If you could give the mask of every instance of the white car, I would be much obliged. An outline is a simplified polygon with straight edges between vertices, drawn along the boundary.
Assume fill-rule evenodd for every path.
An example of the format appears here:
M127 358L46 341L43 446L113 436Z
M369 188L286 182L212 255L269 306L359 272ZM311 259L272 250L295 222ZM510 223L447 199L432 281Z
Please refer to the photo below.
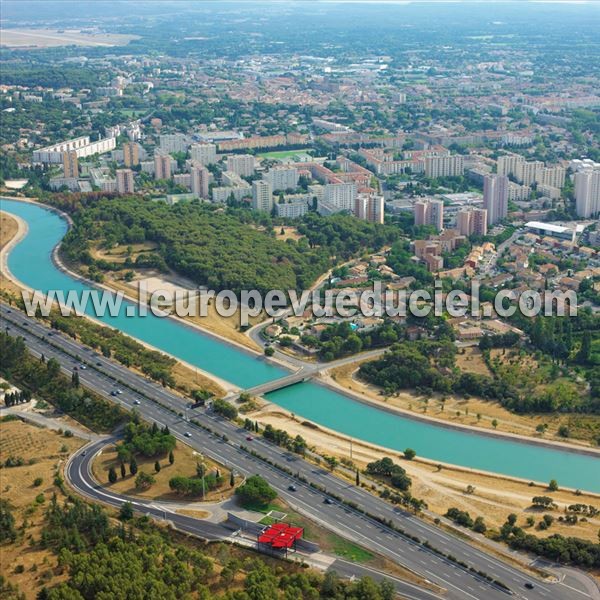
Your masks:
M187 430L184 434L185 437L190 438L192 437L192 434L188 431Z
M140 405L141 403L140 401L136 399L136 400L133 401L133 404L136 405Z

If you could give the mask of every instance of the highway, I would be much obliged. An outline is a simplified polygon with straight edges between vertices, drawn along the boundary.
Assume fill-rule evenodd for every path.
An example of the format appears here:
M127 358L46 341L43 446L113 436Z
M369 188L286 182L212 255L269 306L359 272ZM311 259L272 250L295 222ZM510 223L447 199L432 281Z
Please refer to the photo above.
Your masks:
M336 500L331 504L325 503L325 498L337 497L354 503L368 513L388 522L435 548L500 581L521 598L545 600L579 600L592 597L597 590L588 578L564 574L564 579L557 583L542 582L499 559L436 527L408 513L312 464L261 439L247 440L248 432L206 409L187 410L185 399L136 373L57 332L52 332L43 324L0 302L0 326L9 328L10 335L22 335L33 354L56 358L66 373L71 373L76 365L86 364L87 369L78 368L81 383L129 409L136 408L146 420L169 426L172 433L184 443L244 475L261 474L295 510L330 530L420 574L427 579L447 590L446 597L463 600L493 600L507 597L507 592L442 556ZM249 454L240 447L245 446L271 462L286 467L303 480L328 491L323 492ZM195 419L213 432L194 425L179 415ZM125 390L122 395L110 396L117 387ZM297 488L295 492L287 489L292 482ZM534 583L533 589L526 589L525 583ZM199 527L192 518L189 527ZM423 598L432 595L422 589Z
M126 501L131 502L133 509L157 520L166 521L180 531L210 541L236 541L236 532L222 525L173 512L164 504L156 505L154 501L127 497L105 489L93 477L91 467L94 458L101 449L116 438L105 438L88 445L71 456L65 468L66 479L79 493L91 500L100 502L118 508ZM363 566L339 559L333 562L328 570L335 570L338 574L348 577L361 577L367 575L377 580L386 579L393 583L398 593L409 600L441 600L441 596L410 583Z

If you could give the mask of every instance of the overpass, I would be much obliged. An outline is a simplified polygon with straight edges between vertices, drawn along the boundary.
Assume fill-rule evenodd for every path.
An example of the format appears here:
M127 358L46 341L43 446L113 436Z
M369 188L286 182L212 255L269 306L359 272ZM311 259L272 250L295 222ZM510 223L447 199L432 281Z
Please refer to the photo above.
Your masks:
M243 391L253 396L259 396L302 382L310 380L319 372L317 368L308 368L304 367L297 372L244 390Z

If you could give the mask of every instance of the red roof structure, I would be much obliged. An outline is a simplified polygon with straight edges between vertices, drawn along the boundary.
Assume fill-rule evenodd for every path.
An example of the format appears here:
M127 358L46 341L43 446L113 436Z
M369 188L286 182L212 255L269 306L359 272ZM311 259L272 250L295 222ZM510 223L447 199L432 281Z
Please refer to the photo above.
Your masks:
M296 541L302 538L303 534L303 528L295 527L285 523L275 523L262 531L258 538L258 543L267 545L274 550L287 550L291 548L295 548Z

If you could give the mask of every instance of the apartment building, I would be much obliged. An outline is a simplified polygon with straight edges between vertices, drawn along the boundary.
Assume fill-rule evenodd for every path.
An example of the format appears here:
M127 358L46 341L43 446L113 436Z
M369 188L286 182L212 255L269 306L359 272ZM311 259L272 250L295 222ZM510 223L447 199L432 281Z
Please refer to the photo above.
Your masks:
M171 179L171 159L170 155L164 152L157 150L154 156L154 176L155 180L167 179Z
M474 235L483 236L487 235L487 210L478 208L467 208L461 210L457 213L456 224L457 229L461 235L467 236Z
M130 169L117 169L116 174L116 189L117 193L122 194L134 193L134 172Z
M327 205L329 205L337 211L347 210L352 212L355 210L355 206L357 191L356 183L329 183L324 186L323 202Z
M62 153L62 160L64 175L64 179L74 179L78 178L79 174L79 170L77 152L74 150L70 150Z
M464 157L460 155L455 155L451 156L429 156L425 158L425 175L430 178L445 177L462 176L464 173Z
M242 154L240 155L232 155L227 157L227 170L235 173L241 176L247 177L253 175L255 171L255 157L248 154Z
M600 219L600 168L595 168L577 172L574 176L575 188L576 210L578 216L584 218L596 217Z
M204 166L217 163L218 162L217 153L217 149L216 144L206 143L191 144L190 150L191 160Z
M99 140L95 142L90 142L90 136L81 136L81 137L68 140L43 148L33 151L32 160L33 164L61 164L63 160L63 152L75 151L78 158L82 158L96 154L102 154L114 150L116 146L116 138L107 138Z
M294 167L283 167L276 167L270 170L266 173L265 178L270 184L273 191L281 191L289 189L294 189L297 187L299 176L298 170Z
M273 209L273 191L269 182L265 180L257 180L252 182L252 206L254 210L269 212Z
M375 223L383 224L384 220L384 210L385 204L383 196L367 194L358 194L356 201L356 206L354 212L355 216L360 219Z
M285 202L275 204L275 209L277 216L284 218L298 218L304 215L308 212L308 205L306 201L299 200L301 201Z
M140 159L139 144L135 142L128 142L123 145L123 161L126 167L136 166L140 163Z
M488 224L493 225L507 217L508 211L508 204L509 182L508 177L501 175L487 175L484 179L484 207L487 211L487 216Z
M425 225L431 225L438 231L443 230L444 208L444 204L442 200L429 199L425 200L420 200L414 203L414 224L418 226Z
M159 149L168 154L175 153L186 153L189 147L190 147L191 141L185 134L179 133L173 134L163 134L159 136Z
M201 198L209 198L209 190L210 172L203 165L196 165L191 168L190 175L190 188L193 194Z

